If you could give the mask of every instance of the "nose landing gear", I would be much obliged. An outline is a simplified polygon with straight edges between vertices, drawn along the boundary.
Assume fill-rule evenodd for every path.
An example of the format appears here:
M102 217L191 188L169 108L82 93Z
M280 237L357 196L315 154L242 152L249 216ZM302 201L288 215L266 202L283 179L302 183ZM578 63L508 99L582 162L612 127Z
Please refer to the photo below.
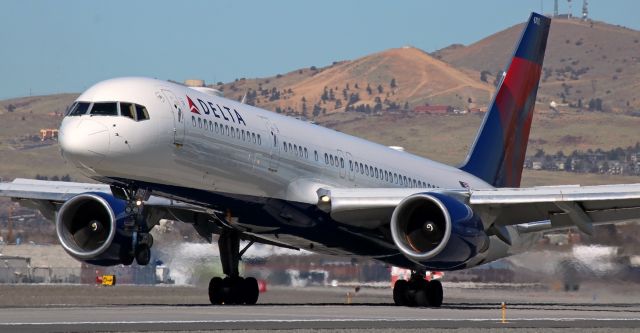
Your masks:
M210 280L208 292L211 304L217 305L224 304L244 304L251 305L256 304L259 297L259 289L257 280L252 277L243 278L239 274L239 261L242 255L253 243L249 243L245 248L240 251L240 243L239 232L231 229L224 229L220 234L218 243L222 266L225 278L215 277Z
M413 272L409 281L403 280L396 281L393 290L393 295L394 303L399 306L418 307L439 307L442 305L443 297L443 290L441 282L437 280L426 281L424 277L425 276L424 272Z
M111 189L114 196L127 201L125 212L129 215L128 219L125 223L125 229L131 233L132 243L130 247L122 250L120 254L120 261L125 265L131 265L135 259L136 263L143 266L149 264L151 257L151 248L153 244L153 238L149 231L152 226L148 226L144 212L144 202L150 199L151 192L147 189L123 188L112 186Z

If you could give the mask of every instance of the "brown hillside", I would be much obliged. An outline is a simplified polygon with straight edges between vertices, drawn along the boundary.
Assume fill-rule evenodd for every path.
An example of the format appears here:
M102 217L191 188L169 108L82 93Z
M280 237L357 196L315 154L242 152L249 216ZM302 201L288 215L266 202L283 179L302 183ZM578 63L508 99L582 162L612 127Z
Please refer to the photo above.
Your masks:
M578 20L554 19L552 23L544 65L544 72L540 92L541 100L547 103L553 100L560 103L564 98L566 102L577 106L579 99L585 106L591 99L602 98L606 110L611 109L618 111L637 111L640 107L640 98L636 97L640 82L640 32L633 30L600 22L583 22ZM443 60L457 67L469 68L479 72L486 71L492 72L488 77L490 83L497 73L507 64L524 24L519 24L490 36L468 46L454 45L435 52L434 56Z
M259 79L241 79L231 83L215 86L223 91L228 98L240 99L247 92L248 102L265 108L294 114L306 112L309 117L314 116L314 108L317 112L328 113L346 110L351 100L351 107L368 106L373 110L378 103L381 110L410 107L427 104L443 104L465 109L469 106L469 101L483 105L487 104L493 91L492 85L479 81L479 73L473 70L459 70L449 64L439 60L420 50L412 47L404 47L380 52L351 61L338 62L328 67L303 69L274 77ZM395 78L395 87L391 84Z

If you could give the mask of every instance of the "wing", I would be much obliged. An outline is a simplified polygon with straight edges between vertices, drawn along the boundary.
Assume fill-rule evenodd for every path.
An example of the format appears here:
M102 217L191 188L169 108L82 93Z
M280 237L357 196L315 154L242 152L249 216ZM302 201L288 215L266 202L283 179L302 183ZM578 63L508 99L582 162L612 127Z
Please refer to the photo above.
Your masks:
M543 229L575 227L586 233L591 234L593 224L625 222L640 219L640 184L626 184L622 185L584 186L575 185L521 188L507 188L476 190L438 190L371 188L346 189L326 188L318 190L318 207L331 214L332 218L342 223L373 229L388 223L395 207L405 198L417 193L436 192L455 197L469 205L474 211L481 216L486 229L496 226L518 225L521 231L537 231Z
M112 195L111 186L103 184L51 181L18 178L10 182L0 183L0 197L8 197L26 207L37 209L48 219L55 220L55 214L64 202L79 194L89 192L100 192ZM211 242L213 234L219 234L222 228L231 227L231 223L226 223L223 213L208 208L158 196L151 195L144 205L148 220L147 222L150 227L154 226L161 219L173 220L192 224L199 235ZM254 234L242 233L241 239L259 243L294 249L298 249L286 244L277 243Z

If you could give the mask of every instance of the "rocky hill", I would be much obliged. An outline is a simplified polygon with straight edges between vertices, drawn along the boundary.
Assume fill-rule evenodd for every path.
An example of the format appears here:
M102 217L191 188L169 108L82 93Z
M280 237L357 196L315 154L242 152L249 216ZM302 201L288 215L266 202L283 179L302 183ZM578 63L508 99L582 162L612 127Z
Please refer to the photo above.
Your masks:
M486 105L489 101L494 88L491 84L480 81L480 73L472 69L458 69L453 66L435 58L423 51L411 46L387 50L350 61L336 62L329 66L320 68L312 67L293 71L289 73L266 78L250 79L239 79L233 82L211 86L224 91L226 97L240 100L246 93L248 103L287 114L302 114L309 118L323 114L346 111L363 111L368 113L386 110L407 110L419 105L432 104L443 104L462 109L477 105Z
M603 111L634 112L640 111L640 99L637 94L640 83L640 31L630 29L601 22L583 21L575 19L553 19L544 62L542 81L539 93L540 100L546 104L553 100L560 104L565 103L576 107L599 109ZM458 68L465 68L481 73L482 78L488 82L493 82L496 76L506 65L523 28L522 23L485 38L468 46L456 44L432 53L434 56Z

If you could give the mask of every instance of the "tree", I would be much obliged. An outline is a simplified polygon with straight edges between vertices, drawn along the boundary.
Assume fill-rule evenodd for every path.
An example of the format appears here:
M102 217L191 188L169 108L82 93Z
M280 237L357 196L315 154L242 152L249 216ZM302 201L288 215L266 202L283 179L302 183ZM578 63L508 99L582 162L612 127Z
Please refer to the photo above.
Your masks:
M372 89L368 83L366 89L366 90L369 95L372 95Z
M377 112L375 113L382 111L382 104L379 99L378 100L375 105L373 109L373 112Z
M405 101L404 108L402 109L406 110L409 110L409 105L408 100L406 103Z
M313 112L312 113L314 117L315 117L319 116L322 111L322 108L318 105L320 104L315 104L313 108Z
M483 70L480 75L480 80L488 83L488 75L492 74L489 71L485 70Z
M358 93L353 93L350 95L349 102L351 104L353 104L359 101L360 100L359 95Z
M16 108L16 106L12 104L10 104L6 106L7 111L10 112L14 112Z
M539 158L541 158L545 156L545 153L543 149L537 149L536 153L535 153L534 157Z
M378 85L377 90L379 91L377 92L381 94L383 93L383 89L382 85Z
M392 78L390 82L390 87L392 88L396 88L397 86L395 78Z

